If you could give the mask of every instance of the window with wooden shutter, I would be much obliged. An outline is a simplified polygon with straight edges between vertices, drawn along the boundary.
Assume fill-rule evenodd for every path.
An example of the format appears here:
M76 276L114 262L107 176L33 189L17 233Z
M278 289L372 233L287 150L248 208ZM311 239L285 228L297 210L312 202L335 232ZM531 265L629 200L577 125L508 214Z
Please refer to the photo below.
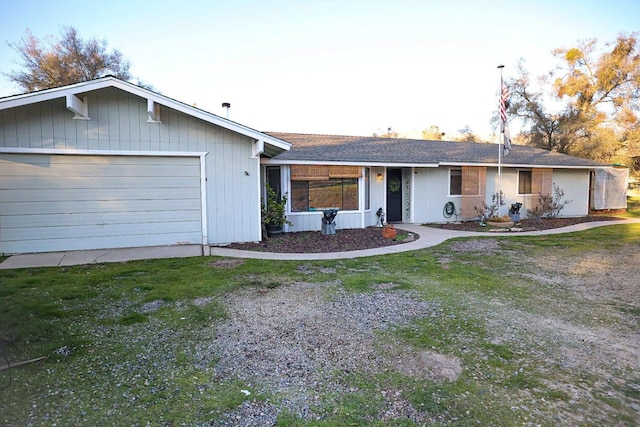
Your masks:
M486 167L464 166L462 169L462 189L461 212L461 217L464 219L471 219L476 217L477 213L475 207L480 207L485 200L486 194Z
M341 210L357 210L359 206L359 180L363 175L363 168L358 166L310 165L291 165L291 186L292 192L291 197L292 211L297 212L315 211L330 208L337 208Z

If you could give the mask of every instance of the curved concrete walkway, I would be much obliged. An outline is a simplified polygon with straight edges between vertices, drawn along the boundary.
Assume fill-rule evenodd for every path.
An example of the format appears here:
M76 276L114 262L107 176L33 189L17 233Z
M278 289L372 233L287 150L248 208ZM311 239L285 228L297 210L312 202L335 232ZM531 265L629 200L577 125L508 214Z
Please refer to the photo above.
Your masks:
M407 243L365 250L325 253L275 253L237 250L220 247L210 247L210 255L215 256L272 260L316 260L349 259L379 255L390 254L416 250L434 246L452 238L477 236L488 237L533 236L558 234L584 230L607 225L634 223L640 223L640 218L617 221L603 221L582 223L562 228L541 231L510 233L494 233L457 231L426 227L415 224L400 224L399 228L409 231L419 236L417 240ZM203 255L202 245L177 245L168 246L112 249L25 254L13 255L0 264L0 269L15 269L20 268L64 266L163 258L190 257Z
M211 247L211 255L228 257L281 260L316 260L349 259L379 255L399 253L421 249L437 245L449 239L461 237L496 237L552 235L584 230L596 227L617 224L640 223L640 218L620 220L587 222L560 228L540 231L495 233L481 232L457 231L428 227L415 224L398 224L398 228L411 232L419 236L417 240L407 243L371 249L353 251L322 253L277 253L237 250L220 247Z

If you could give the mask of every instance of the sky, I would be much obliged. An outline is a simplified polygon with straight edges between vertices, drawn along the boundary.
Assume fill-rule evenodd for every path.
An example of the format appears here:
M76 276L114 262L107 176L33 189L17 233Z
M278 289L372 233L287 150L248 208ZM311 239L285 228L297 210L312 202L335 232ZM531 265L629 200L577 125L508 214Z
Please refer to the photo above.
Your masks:
M516 64L521 57L532 76L546 74L559 63L551 53L554 48L574 47L582 40L596 38L602 47L621 33L640 32L640 2L636 0L543 0L527 1L435 0L353 1L315 0L142 1L0 0L0 73L21 69L18 54L7 45L18 42L28 28L40 40L50 36L59 38L65 26L75 27L82 39L106 40L109 49L119 49L130 63L132 76L164 95L225 117L222 103L230 102L229 119L260 131L355 135L383 134L388 128L407 136L419 136L421 130L436 124L448 137L454 135L467 126L476 134L488 138L494 133L490 119L496 114L501 64L505 80L516 76ZM5 76L0 74L0 97L17 94L22 91Z

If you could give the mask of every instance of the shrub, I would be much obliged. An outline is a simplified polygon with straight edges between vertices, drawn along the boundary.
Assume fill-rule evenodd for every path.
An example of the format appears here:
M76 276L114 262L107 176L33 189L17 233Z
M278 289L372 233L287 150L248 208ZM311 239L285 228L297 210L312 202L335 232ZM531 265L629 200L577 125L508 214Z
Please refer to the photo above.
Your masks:
M267 182L266 186L267 198L266 202L263 202L262 209L262 219L265 224L276 227L281 227L286 224L291 225L293 224L289 221L288 221L285 215L287 198L286 194L279 198L275 191L271 187Z
M494 193L491 197L491 204L487 205L484 200L481 207L474 206L475 211L481 218L481 222L484 222L486 220L493 220L499 218L499 213L500 207L505 205L504 197L504 193L501 191Z
M528 216L538 221L542 218L556 218L567 204L571 202L570 200L563 200L565 193L560 187L553 183L553 194L544 194L539 193L537 206L528 210Z

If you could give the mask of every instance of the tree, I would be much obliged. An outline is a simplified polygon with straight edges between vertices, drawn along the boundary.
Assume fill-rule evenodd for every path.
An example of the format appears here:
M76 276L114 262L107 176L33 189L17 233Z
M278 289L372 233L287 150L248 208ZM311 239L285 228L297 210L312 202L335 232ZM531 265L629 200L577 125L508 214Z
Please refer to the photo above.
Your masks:
M428 129L424 129L422 132L422 139L429 140L442 140L442 138L445 134L446 133L440 131L439 127L436 125L431 125Z
M458 130L458 132L460 136L454 139L457 141L464 142L483 142L481 138L473 133L472 129L468 126L470 125L466 125L463 128Z
M519 76L510 82L511 100L508 112L510 117L516 117L524 124L522 135L527 144L546 149L606 162L633 163L632 157L640 155L640 125L639 121L640 83L640 54L636 34L628 35L623 34L602 53L596 50L597 45L595 39L580 43L578 47L557 49L553 53L561 62L561 67L538 80L547 92L532 90L532 83L522 61L518 64ZM553 113L546 108L544 100L550 98L559 107Z
M18 43L8 43L21 57L23 69L4 74L27 92L62 86L105 76L111 75L124 80L130 80L129 64L118 49L108 52L106 40L92 39L84 42L73 27L65 27L60 40L56 41L49 37L45 40L41 40L34 36L28 28Z
M372 136L374 137L385 138L398 138L399 135L398 132L394 131L392 127L390 125L385 133L380 133L374 132Z

